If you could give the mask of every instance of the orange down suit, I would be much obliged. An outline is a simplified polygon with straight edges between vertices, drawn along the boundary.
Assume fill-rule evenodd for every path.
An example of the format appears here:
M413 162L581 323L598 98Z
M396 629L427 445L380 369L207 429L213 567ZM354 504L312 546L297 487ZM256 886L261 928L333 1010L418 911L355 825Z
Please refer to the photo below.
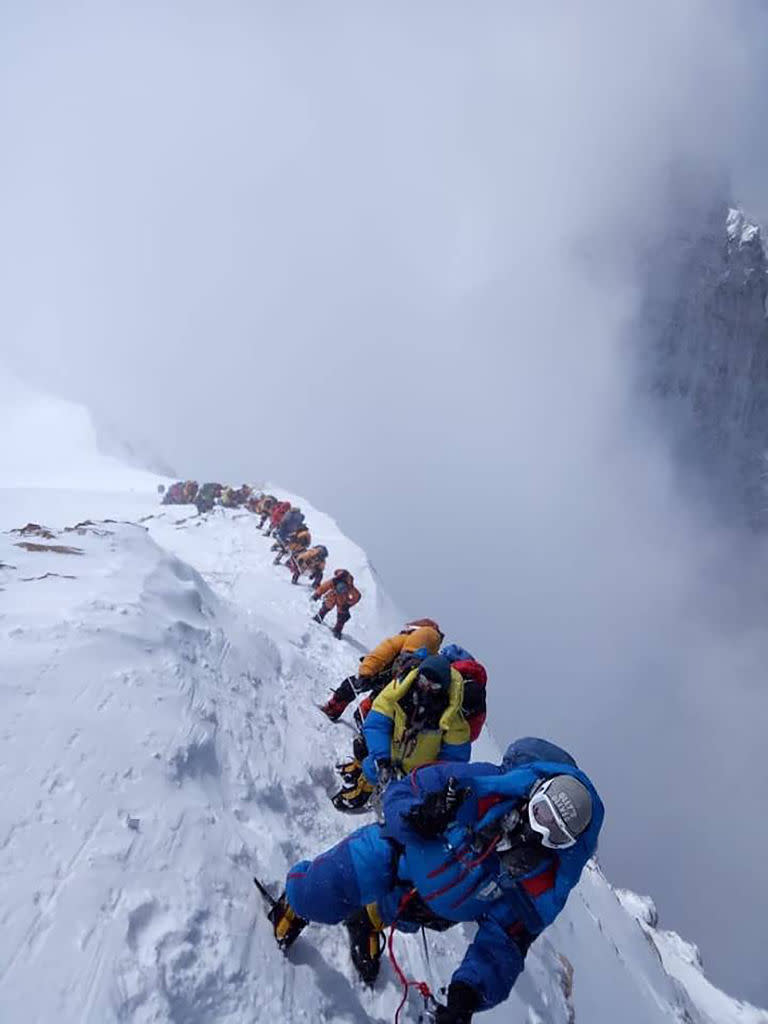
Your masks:
M361 599L361 595L358 589L354 586L353 578L350 574L347 578L335 576L321 584L314 592L314 597L322 597L324 606L328 610L336 608L341 612L355 606ZM348 586L346 593L339 595L334 588L338 582L346 582Z
M374 648L362 659L358 672L359 678L371 678L389 668L400 654L413 652L421 648L426 648L431 656L438 653L442 639L441 635L437 629L429 625L419 625L412 629L385 639Z
M326 557L322 554L319 545L300 554L296 558L296 563L302 572L309 572L315 570L325 570Z
M288 550L292 555L296 555L308 549L311 543L311 535L309 529L305 526L298 529L290 538L288 542Z

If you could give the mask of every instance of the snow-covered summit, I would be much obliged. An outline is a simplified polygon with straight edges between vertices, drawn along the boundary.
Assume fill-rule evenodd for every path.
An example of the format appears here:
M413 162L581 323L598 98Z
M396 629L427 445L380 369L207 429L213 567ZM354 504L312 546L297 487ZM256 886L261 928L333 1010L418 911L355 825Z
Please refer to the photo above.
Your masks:
M726 220L726 231L729 241L739 246L749 245L761 239L760 227L748 220L743 210L736 208L728 208Z
M67 490L138 491L155 490L159 477L142 470L135 470L99 450L95 428L88 410L74 403L35 392L0 366L0 436L4 439L0 451L0 487L31 488L62 488Z
M401 993L388 968L372 993L354 980L342 929L311 927L285 960L277 950L250 880L254 871L277 886L293 860L319 852L349 832L350 821L332 810L333 764L348 752L352 734L344 724L332 726L314 707L339 679L355 669L359 653L400 623L361 550L342 535L333 521L301 501L314 536L331 551L331 565L351 568L365 596L351 618L349 641L338 643L327 628L310 622L307 589L291 586L286 569L273 566L269 546L247 512L217 511L202 518L191 509L159 505L155 478L101 459L86 413L65 403L16 400L15 421L39 424L45 408L47 429L28 432L26 449L36 472L6 461L0 470L0 655L4 710L0 744L0 915L0 1020L9 1024L285 1022L390 1022ZM735 1003L708 985L687 943L659 930L649 903L612 889L596 865L591 865L561 918L535 945L509 1003L478 1019L516 1024L601 1024L621 1019L624 1024L768 1024L768 1013ZM396 939L406 971L436 988L447 983L464 950L467 934L460 929L429 937L430 964L416 938ZM476 756L499 757L487 736Z

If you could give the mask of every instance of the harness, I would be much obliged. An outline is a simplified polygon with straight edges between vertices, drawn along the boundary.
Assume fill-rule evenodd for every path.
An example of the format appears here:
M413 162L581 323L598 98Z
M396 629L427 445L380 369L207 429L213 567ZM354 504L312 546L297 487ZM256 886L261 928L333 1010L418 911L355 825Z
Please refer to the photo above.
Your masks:
M395 957L394 948L394 934L398 920L407 921L435 931L444 931L460 923L440 917L431 910L428 903L461 882L471 869L483 862L494 850L499 840L496 838L489 843L484 851L474 860L467 863L461 859L461 851L454 851L453 859L431 873L431 877L441 873L457 860L465 864L465 868L453 882L424 897L418 891L415 887L411 887L403 896L394 919L390 925L387 945L389 957L394 971L403 986L403 995L395 1015L394 1024L399 1024L401 1013L406 1004L410 990L414 987L423 997L426 1011L433 1005L438 1004L427 982L408 978Z
M437 703L419 699L412 685L410 689L403 698L400 705L406 715L407 724L400 741L403 749L403 759L409 757L414 751L420 734L427 730L439 730L440 720L446 707L438 707Z

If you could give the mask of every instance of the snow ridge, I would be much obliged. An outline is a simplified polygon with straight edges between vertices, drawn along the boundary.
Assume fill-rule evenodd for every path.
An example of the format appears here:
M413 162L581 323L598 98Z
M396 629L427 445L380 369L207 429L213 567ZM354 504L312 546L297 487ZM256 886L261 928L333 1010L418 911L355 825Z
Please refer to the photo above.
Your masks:
M335 566L347 565L360 583L365 598L353 613L350 641L338 643L326 627L311 623L307 589L291 585L286 569L273 566L268 544L247 512L218 510L198 517L193 508L160 507L153 477L128 471L94 478L91 489L6 486L1 492L4 532L0 535L0 786L4 795L0 822L0 1021L212 1024L213 1021L388 1023L400 998L400 990L388 966L374 992L362 987L353 975L343 929L311 926L284 960L250 881L254 871L276 886L296 859L317 854L351 830L349 820L337 813L327 798L336 786L334 762L347 754L353 733L343 724L331 725L313 706L355 668L359 654L400 622L363 553L342 535L333 521L300 501L317 540L327 545ZM533 947L524 973L506 1005L480 1018L509 1024L768 1024L768 1014L739 1004L707 985L690 947L658 928L652 905L626 893L614 893L596 864L590 865L567 910ZM434 990L447 983L461 958L470 929L429 936L430 962L426 962L418 939L397 939L399 958L411 976L428 980ZM68 462L74 477L85 486L99 452L71 450ZM486 736L475 757L498 759ZM39 527L24 527L23 513L34 507ZM86 521L85 507L97 508L100 521ZM410 1004L412 1021L418 1018L418 997Z

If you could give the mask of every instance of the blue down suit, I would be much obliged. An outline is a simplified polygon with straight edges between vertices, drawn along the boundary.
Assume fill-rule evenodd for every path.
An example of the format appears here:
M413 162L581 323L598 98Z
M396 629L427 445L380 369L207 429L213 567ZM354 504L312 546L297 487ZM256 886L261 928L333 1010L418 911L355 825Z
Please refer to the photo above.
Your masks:
M507 998L522 967L529 942L557 917L596 846L605 811L592 783L566 752L544 740L525 738L510 745L502 765L442 763L425 766L389 786L383 797L384 822L361 828L315 860L298 862L287 875L286 896L294 911L308 920L331 924L341 922L365 905L376 903L382 920L404 931L416 931L419 925L408 920L408 901L415 896L441 924L476 921L479 928L452 980L472 985L482 1000L481 1010L491 1008ZM592 822L573 847L560 851L546 851L545 860L527 875L511 877L491 848L483 849L479 834L525 801L539 780L561 774L574 775L589 789L593 803ZM454 821L439 838L426 839L412 830L403 816L429 793L442 790L451 776L469 791Z

